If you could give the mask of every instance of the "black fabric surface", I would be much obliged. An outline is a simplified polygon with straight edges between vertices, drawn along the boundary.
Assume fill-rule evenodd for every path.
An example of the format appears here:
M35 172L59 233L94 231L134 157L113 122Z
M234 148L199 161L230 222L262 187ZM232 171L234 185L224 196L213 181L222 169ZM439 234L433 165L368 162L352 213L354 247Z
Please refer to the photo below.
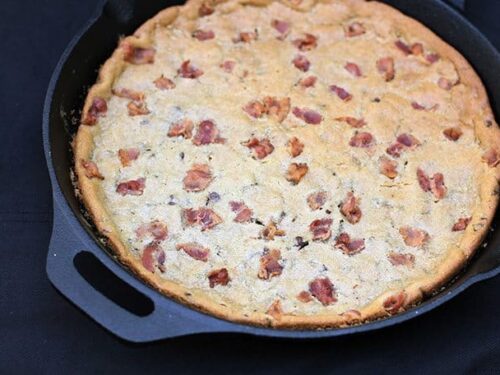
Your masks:
M296 341L265 339L239 335L202 335L173 339L146 345L133 345L120 340L104 330L56 291L46 277L45 262L51 227L51 194L41 142L41 124L43 101L50 76L65 46L95 10L98 0L1 0L0 5L0 38L1 44L0 65L0 138L2 142L0 157L0 373L106 373L111 372L140 373L278 373L298 374L307 372L328 373L334 372L375 374L382 373L500 373L500 276L475 285L453 300L428 314L395 327L357 336L316 341ZM500 48L500 0L469 0L465 10L471 19L490 39L496 46Z

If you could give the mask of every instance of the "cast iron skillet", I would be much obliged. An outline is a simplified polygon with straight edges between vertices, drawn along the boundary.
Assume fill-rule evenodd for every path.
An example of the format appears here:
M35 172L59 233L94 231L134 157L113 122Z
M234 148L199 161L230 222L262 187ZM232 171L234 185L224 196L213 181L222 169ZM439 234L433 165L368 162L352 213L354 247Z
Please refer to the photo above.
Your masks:
M142 1L134 0L106 0L85 28L72 40L62 56L53 74L46 97L43 121L43 136L44 148L52 185L54 208L54 222L47 260L47 272L50 280L56 288L102 326L123 339L135 342L146 342L172 337L205 332L236 332L264 336L296 338L314 338L338 336L374 330L400 323L431 310L457 295L472 284L494 276L500 273L500 231L491 231L487 241L462 273L450 284L418 306L398 315L359 326L319 331L308 330L296 331L261 328L228 322L199 312L166 298L137 279L109 254L93 230L92 226L82 213L80 204L75 197L70 177L72 158L69 145L78 125L80 112L88 87L95 82L98 68L116 47L119 36L131 34L141 24L160 10L174 4L167 0ZM384 0L405 13L421 21L462 53L473 65L487 87L496 118L500 118L500 86L497 82L500 65L500 55L481 33L450 7L438 0ZM77 269L75 259L83 252L91 253L117 277L134 289L128 296L143 296L153 310L148 314L134 314L115 303L90 285ZM493 228L499 219L495 218Z

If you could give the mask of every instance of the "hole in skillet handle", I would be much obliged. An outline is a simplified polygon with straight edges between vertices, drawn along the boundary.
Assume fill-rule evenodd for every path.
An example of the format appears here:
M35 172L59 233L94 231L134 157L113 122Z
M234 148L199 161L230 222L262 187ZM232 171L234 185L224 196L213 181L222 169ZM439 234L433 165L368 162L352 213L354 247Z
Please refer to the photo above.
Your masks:
M133 314L140 317L144 317L150 315L154 310L154 303L149 298L126 283L115 275L106 267L105 267L95 255L86 251L81 251L75 255L73 262L76 269L79 273L93 288L112 301L124 309Z

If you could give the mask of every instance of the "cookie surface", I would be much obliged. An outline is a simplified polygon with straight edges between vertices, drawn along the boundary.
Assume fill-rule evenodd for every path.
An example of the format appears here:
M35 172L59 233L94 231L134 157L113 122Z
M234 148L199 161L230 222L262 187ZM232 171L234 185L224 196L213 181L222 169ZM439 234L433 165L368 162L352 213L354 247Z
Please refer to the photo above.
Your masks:
M169 296L220 317L247 323L293 328L323 328L363 322L403 311L437 289L464 265L483 239L494 214L498 197L499 132L480 81L463 57L422 25L384 4L359 0L283 2L273 1L231 1L217 3L193 1L182 7L169 8L147 22L132 36L125 38L101 70L99 80L89 92L74 145L75 165L79 192L100 233L105 236L120 260L142 279Z

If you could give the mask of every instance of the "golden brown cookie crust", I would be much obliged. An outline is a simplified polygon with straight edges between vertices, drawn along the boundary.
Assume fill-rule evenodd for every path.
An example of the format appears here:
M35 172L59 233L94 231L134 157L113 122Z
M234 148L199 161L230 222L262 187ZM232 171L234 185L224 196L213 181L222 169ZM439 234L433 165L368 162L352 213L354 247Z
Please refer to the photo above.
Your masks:
M104 204L99 180L85 178L85 170L78 161L91 159L94 149L94 142L89 126L81 125L73 143L77 184L83 202L98 230L107 240L109 245L119 260L140 278L164 294L182 303L221 318L242 323L290 329L339 327L373 320L389 315L382 303L390 296L399 293L399 290L388 291L359 310L359 314L334 314L292 315L285 312L278 320L264 311L252 312L242 312L238 307L217 303L201 290L192 290L148 271L142 265L140 259L134 256L123 242L118 230ZM455 66L462 84L476 93L480 108L475 109L481 114L476 117L474 132L484 150L491 148L500 149L499 129L494 119L485 90L479 78L463 56L424 26L415 20L405 16L391 7L381 3L352 0L347 2L354 13L360 16L377 13L384 17L397 21L401 30L409 30L442 57L451 61ZM477 204L473 213L471 224L467 227L458 247L454 245L448 250L449 256L433 274L414 282L404 289L405 296L404 309L414 305L439 288L462 268L477 249L487 232L495 212L498 200L498 180L500 172L498 168L491 168L491 174L484 173ZM170 25L177 17L198 18L198 9L203 1L191 0L183 6L168 8L146 22L132 35L121 40L138 47L147 47L151 45L153 31L156 27ZM101 68L97 82L89 91L83 110L85 115L96 97L109 98L114 83L127 65L123 60L123 50L119 47ZM300 2L282 0L282 3L298 10L306 12L317 3L329 3L330 1L307 0ZM236 6L267 6L273 2L265 0L228 0ZM216 1L219 5L225 1ZM490 123L486 127L486 119Z

